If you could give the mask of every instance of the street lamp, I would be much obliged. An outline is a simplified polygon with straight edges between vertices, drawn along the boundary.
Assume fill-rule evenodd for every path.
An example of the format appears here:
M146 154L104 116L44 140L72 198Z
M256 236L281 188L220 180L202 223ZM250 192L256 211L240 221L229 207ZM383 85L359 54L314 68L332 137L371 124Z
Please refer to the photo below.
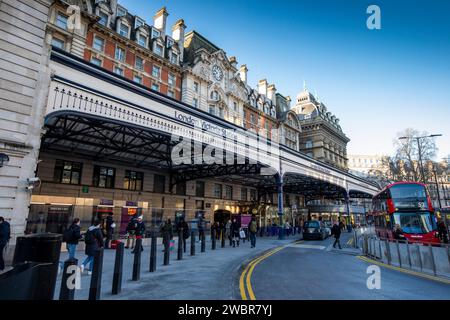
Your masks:
M422 153L421 149L420 140L427 138L441 137L443 135L441 134L432 134L432 135L417 137L413 137L409 136L399 137L399 140L405 140L414 139L417 141L419 156L419 165L421 170L422 180L426 184L424 170L422 160Z

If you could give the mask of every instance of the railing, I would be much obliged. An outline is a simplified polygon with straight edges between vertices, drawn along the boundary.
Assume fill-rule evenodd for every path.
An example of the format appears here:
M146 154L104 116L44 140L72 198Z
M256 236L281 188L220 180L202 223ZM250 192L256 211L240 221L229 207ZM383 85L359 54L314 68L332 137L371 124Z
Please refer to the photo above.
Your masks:
M363 234L355 235L356 241L355 246L361 248L363 254L371 258L390 265L440 277L450 277L450 244L422 243L413 243L406 241L402 241L383 238L379 238L375 235L371 234Z

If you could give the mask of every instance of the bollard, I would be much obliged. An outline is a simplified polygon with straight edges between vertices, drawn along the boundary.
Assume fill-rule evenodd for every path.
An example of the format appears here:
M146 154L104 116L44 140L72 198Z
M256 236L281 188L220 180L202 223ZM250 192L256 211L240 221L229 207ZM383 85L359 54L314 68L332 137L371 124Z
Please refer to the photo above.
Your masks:
M101 281L102 277L103 257L103 248L100 248L96 253L94 257L92 276L91 278L89 294L89 300L100 300L101 294Z
M201 252L205 252L206 246L205 235L206 234L202 233L201 240Z
M215 250L216 248L216 238L215 229L212 229L211 232L212 246L212 250Z
M152 237L151 244L150 261L149 272L155 272L156 270L156 263L157 255L156 257L157 243L157 238L154 234Z
M132 281L138 281L140 278L141 259L142 247L142 239L138 239L137 238L136 243L134 250L133 273L132 271Z
M182 240L183 234L183 228L180 228L180 231L178 233L178 251L177 260L182 260L183 256L183 238Z
M116 295L120 293L121 291L122 280L123 264L124 247L124 243L121 242L117 244L116 251L113 279L112 288L112 295Z
M169 265L170 257L170 242L169 244L170 239L169 235L166 233L164 236L164 242L165 240L164 249L164 265Z
M225 246L225 233L223 229L221 232L221 247L224 248Z
M69 259L64 262L63 276L62 276L59 300L74 300L74 296L75 290L79 285L80 278L80 274L78 270L78 259ZM72 277L75 276L75 278Z
M193 230L191 233L191 249L190 254L191 256L195 256L195 233Z

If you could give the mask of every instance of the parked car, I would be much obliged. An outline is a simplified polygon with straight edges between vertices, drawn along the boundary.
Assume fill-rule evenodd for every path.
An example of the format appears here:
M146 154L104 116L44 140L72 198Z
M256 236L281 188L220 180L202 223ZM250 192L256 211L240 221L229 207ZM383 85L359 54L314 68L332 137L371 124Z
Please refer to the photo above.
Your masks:
M330 221L324 221L323 223L325 230L327 234L327 237L331 237L332 222Z
M328 236L327 231L326 231L324 226L318 221L312 220L314 221L309 221L305 222L304 226L303 239L306 240L313 240L317 239L322 240L326 239Z

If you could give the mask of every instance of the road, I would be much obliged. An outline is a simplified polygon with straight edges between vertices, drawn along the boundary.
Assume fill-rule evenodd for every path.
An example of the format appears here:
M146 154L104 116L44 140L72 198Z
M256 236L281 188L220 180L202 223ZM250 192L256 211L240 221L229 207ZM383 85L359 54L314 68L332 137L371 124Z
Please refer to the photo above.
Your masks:
M248 271L245 277L241 276L241 291L236 294L242 298L245 287L244 296L248 298L253 297L258 300L274 299L279 300L407 300L417 300L428 299L433 300L450 299L450 284L427 279L382 267L381 268L381 288L370 290L367 285L369 263L359 259L356 251L345 245L348 239L348 234L344 234L343 238L344 250L331 249L333 239L329 238L324 241L301 241L277 251L249 266Z

